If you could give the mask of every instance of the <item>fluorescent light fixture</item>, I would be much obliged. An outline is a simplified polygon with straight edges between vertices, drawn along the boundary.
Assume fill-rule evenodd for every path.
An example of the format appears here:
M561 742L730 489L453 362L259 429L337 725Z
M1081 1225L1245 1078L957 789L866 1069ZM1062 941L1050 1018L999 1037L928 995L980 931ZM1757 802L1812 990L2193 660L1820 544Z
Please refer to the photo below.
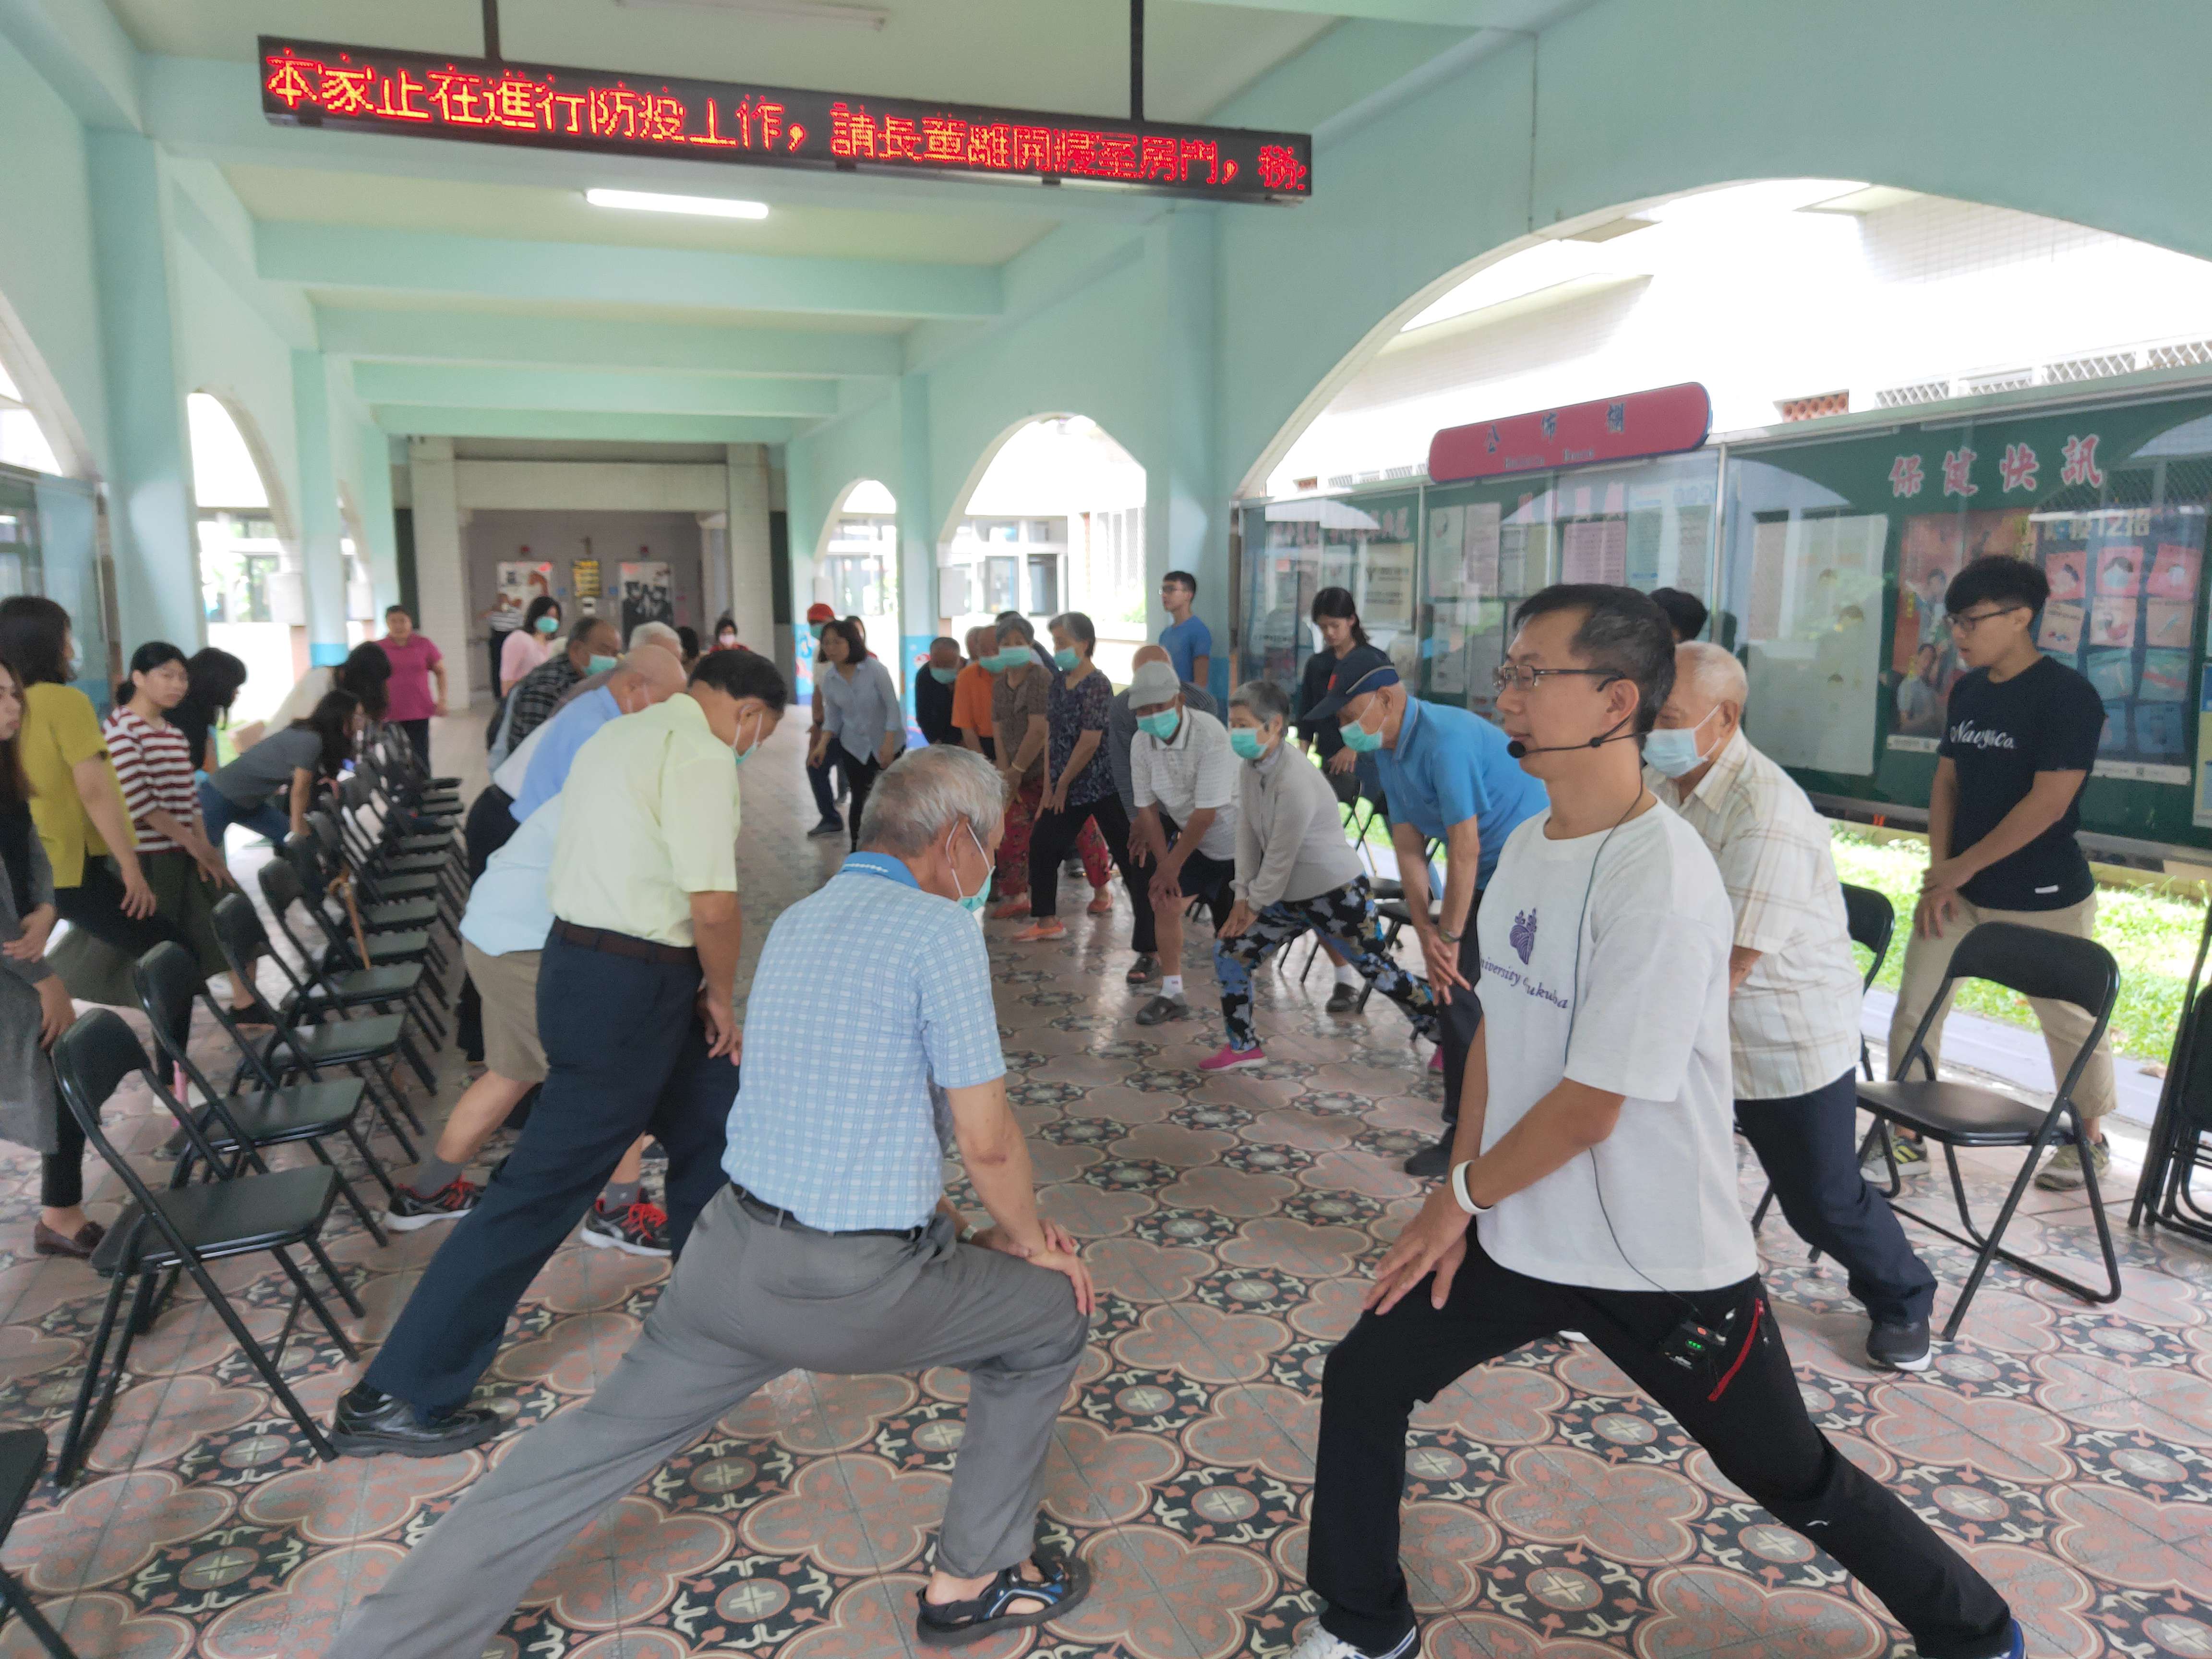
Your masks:
M834 3L812 3L811 0L617 0L625 8L734 12L766 19L860 28L881 31L889 21L890 12L877 7Z
M584 191L587 203L598 207L751 220L764 220L770 211L766 203L743 199L709 198L616 189L592 188Z

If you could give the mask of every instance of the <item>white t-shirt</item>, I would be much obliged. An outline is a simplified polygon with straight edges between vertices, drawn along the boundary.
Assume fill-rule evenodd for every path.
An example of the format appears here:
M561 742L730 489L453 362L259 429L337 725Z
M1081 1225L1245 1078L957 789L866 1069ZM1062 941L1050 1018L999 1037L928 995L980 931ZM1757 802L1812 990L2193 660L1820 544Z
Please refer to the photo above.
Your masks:
M1698 1291L1736 1284L1757 1272L1755 1248L1737 1195L1727 974L1734 913L1711 855L1695 832L1662 804L1610 831L1555 842L1544 837L1549 812L1538 812L1510 834L1482 900L1478 922L1489 1084L1482 1145L1486 1152L1564 1078L1626 1097L1614 1133L1595 1149L1501 1202L1478 1221L1480 1244L1502 1266L1542 1280L1618 1291Z

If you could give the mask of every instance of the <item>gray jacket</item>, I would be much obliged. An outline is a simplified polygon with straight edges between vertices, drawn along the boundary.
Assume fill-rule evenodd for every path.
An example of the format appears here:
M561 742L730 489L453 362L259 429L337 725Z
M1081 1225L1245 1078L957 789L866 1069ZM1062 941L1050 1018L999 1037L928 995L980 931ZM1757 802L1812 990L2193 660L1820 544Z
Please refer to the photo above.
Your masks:
M1287 735L1262 762L1244 763L1240 775L1235 894L1256 911L1279 902L1301 902L1348 885L1364 872L1359 858L1346 839L1340 805L1323 772L1292 747Z
M0 955L0 1138L43 1153L58 1150L57 1122L61 1106L49 1057L40 1043L42 1010L36 986L54 973L45 961L25 963ZM32 908L54 902L52 867L35 828L29 836ZM15 909L11 884L0 876L0 941L12 941L22 936L21 920Z

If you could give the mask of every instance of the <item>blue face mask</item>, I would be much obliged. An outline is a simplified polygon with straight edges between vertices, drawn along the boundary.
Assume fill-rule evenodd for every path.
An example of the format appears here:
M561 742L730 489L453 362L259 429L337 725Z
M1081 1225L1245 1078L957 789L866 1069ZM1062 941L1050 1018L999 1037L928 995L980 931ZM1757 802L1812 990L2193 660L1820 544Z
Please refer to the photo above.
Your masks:
M1072 648L1062 648L1054 653L1054 664L1063 672L1073 671L1081 660L1079 653Z
M754 741L740 750L733 741L732 746L734 763L740 766L759 745L761 739L757 726Z
M534 625L537 630L542 634L550 635L557 632L559 626L559 619L552 614L547 613L540 616Z
M1705 757L1701 755L1697 732L1718 710L1715 709L1692 728L1655 729L1645 736L1644 760L1668 778L1680 778L1704 763Z
M618 665L618 658L608 655L594 654L588 659L587 672L592 676L611 672Z
M812 639L817 642L822 639L823 629L823 624L820 623L813 623L809 624L809 631Z
M1244 760L1256 762L1263 758L1267 751L1264 738L1259 729L1248 727L1234 727L1229 732L1231 745L1234 753Z
M1170 708L1156 714L1137 717L1137 724L1141 731L1162 742L1171 741L1178 727L1180 716L1176 710Z
M1370 732L1363 726L1354 722L1340 726L1340 734L1346 746L1356 753L1365 754L1379 750L1383 744L1380 732Z
M957 678L960 672L957 668L949 669L932 665L928 670L932 677L937 683L945 685L951 685Z
M994 877L988 868L990 862L988 854L975 835L973 827L963 822L980 855L983 855L988 869L981 886L975 894L962 894L958 900L961 908L973 916L980 928L983 924L985 909L988 904ZM951 842L948 838L947 849L949 866L951 860ZM957 884L958 878L956 871L954 877Z

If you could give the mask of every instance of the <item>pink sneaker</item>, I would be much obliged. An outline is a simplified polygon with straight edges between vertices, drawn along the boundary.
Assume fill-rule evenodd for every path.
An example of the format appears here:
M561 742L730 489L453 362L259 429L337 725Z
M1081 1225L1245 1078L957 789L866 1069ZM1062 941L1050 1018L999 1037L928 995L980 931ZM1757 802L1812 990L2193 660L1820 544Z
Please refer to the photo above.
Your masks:
M1264 1051L1256 1045L1249 1049L1239 1050L1224 1044L1218 1051L1200 1063L1198 1068L1201 1073L1210 1074L1257 1066L1264 1062Z
M1432 1053L1428 1069L1434 1073L1442 1073L1444 1069L1444 1065L1440 1047Z

